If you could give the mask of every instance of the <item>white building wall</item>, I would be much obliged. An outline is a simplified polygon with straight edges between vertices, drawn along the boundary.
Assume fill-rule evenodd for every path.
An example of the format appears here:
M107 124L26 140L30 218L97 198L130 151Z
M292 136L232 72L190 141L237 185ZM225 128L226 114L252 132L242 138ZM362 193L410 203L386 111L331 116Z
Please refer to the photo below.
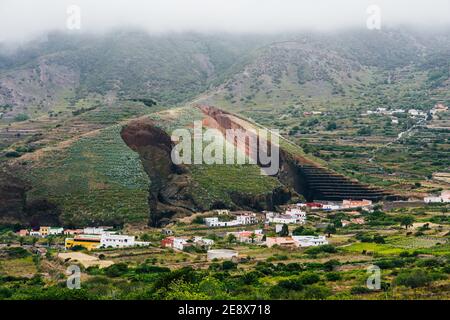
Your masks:
M174 238L173 244L173 248L179 250L183 250L185 244L187 244L187 240L183 238Z
M101 234L100 246L106 248L110 247L117 248L134 246L135 244L135 237L133 236L121 235Z
M48 232L49 235L56 235L61 234L65 231L64 230L63 228L50 228Z
M328 242L324 236L316 236L318 237L312 236L292 236L292 239L296 242L297 246L302 247L317 246L324 245L328 244Z

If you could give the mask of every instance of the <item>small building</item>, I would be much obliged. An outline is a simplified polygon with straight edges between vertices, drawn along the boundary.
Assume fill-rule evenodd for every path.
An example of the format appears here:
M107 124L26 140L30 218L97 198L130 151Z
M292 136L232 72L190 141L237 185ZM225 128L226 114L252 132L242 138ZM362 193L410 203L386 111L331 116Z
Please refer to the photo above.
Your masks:
M283 247L294 247L297 245L296 244L292 237L267 237L265 242L266 246L270 248L276 245Z
M289 209L285 211L285 215L295 216L300 217L306 219L306 212L301 210L302 209L296 208L289 208Z
M120 235L104 233L102 234L83 234L77 235L73 238L66 238L65 243L66 250L76 246L82 246L89 250L101 248L121 248L137 246L147 246L151 243L145 242L135 241L135 236Z
M236 216L234 220L228 221L220 221L218 217L213 217L205 218L204 221L207 227L226 227L244 225L249 225L258 223L258 220L255 213L247 213Z
M177 237L176 236L173 240L173 246L171 246L175 249L182 251L184 248L188 243L187 238Z
M341 207L339 204L335 204L327 203L329 204L324 204L322 205L322 209L328 211L338 210L342 208Z
M284 215L278 214L270 215L269 212L266 216L266 220L268 223L285 224L299 224L304 223L304 220L293 216L288 215Z
M431 114L435 115L435 114L440 112L444 112L448 111L448 107L442 104L443 103L438 103L438 105L437 103L431 111Z
M40 230L30 230L29 235L32 236L36 237L40 237L41 235L39 231Z
M325 236L292 236L292 238L295 243L297 247L304 247L317 246L324 245L328 244L328 241L326 240Z
M449 203L450 201L450 190L444 190L446 191L442 191L440 196L432 196L424 197L424 202L427 203Z
M161 233L165 235L168 235L169 236L174 234L173 230L167 229L162 229Z
M161 240L161 247L164 248L173 248L174 238L175 237L166 237L165 239Z
M101 234L101 236L100 247L105 248L121 248L126 247L135 246L135 237L133 236L124 235L106 234Z
M238 257L238 252L234 250L224 249L214 249L212 250L208 250L207 253L207 258L209 261L217 259L220 260L230 260L237 259Z
M29 230L25 229L20 229L22 230L19 230L16 234L21 237L24 237L30 235L30 234Z
M363 199L364 200L353 200L349 199L351 200L343 200L342 204L342 208L346 209L351 208L365 207L370 206L372 205L372 201Z
M201 237L197 236L193 238L193 243L197 246L208 249L210 249L214 244L215 243L214 240Z
M48 230L48 235L58 235L63 234L64 230L63 228L57 227L50 227Z
M45 237L49 235L50 227L46 226L41 226L39 229L39 233L41 237Z

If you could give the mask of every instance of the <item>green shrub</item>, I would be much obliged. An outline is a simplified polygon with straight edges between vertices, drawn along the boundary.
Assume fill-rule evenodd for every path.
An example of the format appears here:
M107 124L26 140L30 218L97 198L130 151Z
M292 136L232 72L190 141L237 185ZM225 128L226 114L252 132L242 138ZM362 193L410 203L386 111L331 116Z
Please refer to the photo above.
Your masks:
M128 272L128 265L124 263L116 263L118 264L114 264L104 269L104 273L108 276L111 277L119 277L123 275Z
M311 247L306 249L305 252L306 253L310 255L316 255L320 253L336 253L337 251L337 250L334 246L330 245L323 245L321 246Z
M350 293L355 295L358 294L364 294L369 293L372 291L369 288L361 286L356 286L351 288Z

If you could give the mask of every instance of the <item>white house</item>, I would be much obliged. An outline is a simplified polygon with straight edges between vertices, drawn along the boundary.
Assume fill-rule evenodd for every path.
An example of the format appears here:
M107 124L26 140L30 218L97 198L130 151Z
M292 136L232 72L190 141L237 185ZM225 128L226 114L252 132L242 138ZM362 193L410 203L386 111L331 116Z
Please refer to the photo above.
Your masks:
M234 220L228 221L219 221L219 217L215 217L205 218L204 221L207 227L225 227L234 226L245 225L256 224L258 221L256 215L257 214L251 213L253 214L238 215Z
M298 209L291 209L285 212L295 212L295 214L280 214L272 212L267 212L266 215L266 223L287 224L302 224L306 222L306 212L304 212Z
M41 236L40 232L36 230L37 231L33 230L30 230L30 231L29 235L32 236L36 236L40 237Z
M427 196L429 197L424 197L424 202L427 203L439 203L443 202L441 197L439 196Z
M196 235L193 239L193 243L198 246L204 247L208 248L208 249L214 245L214 240L201 237L197 236Z
M109 248L119 248L137 246L145 246L149 245L149 242L147 242L135 241L135 237L134 236L122 235L103 233L100 238L100 247Z
M408 114L414 117L415 116L424 116L427 114L423 112L415 109L409 109L408 112Z
M326 236L292 236L292 238L297 246L300 247L304 247L317 246L324 245L328 244L328 242L325 237Z
M441 196L433 196L425 197L424 200L425 203L449 203L450 201L450 190L446 190L441 192Z
M56 227L52 227L48 229L48 235L57 235L62 234L64 233L64 229L62 228Z
M304 217L306 220L306 212L301 210L302 209L296 208L291 208L285 211L286 216L287 215L290 215L300 217Z
M322 209L325 210L329 211L338 210L342 207L341 206L337 204L323 204Z
M185 245L189 244L186 238L184 238L177 237L173 239L173 248L182 251L184 249Z
M267 216L266 214L266 219L267 223L286 224L294 224L301 223L298 218L288 215L283 215L277 214L273 216Z

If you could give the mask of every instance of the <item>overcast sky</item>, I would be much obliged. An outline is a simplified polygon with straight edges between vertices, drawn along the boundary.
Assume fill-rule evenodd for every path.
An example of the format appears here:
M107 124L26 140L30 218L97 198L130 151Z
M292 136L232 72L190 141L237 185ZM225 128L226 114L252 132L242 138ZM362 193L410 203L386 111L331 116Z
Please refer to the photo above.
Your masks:
M376 4L381 8L381 27L403 24L422 27L438 27L450 24L450 0L279 0L0 0L0 41L22 41L51 30L67 30L66 24L68 16L67 6L74 4L81 8L81 31L92 32L103 32L115 27L126 26L141 27L151 32L180 31L191 31L262 32L295 31L305 29L333 30L345 27L356 27L365 28L368 15L366 11L369 5Z

